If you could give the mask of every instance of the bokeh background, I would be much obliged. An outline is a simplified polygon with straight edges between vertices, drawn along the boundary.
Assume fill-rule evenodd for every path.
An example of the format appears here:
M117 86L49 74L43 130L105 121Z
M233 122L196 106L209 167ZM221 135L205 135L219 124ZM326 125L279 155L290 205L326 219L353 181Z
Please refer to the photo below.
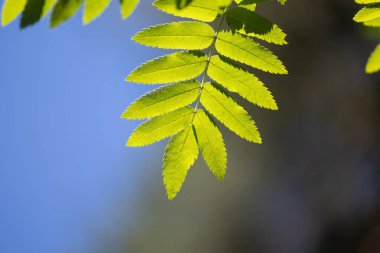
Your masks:
M222 127L229 153L228 172L225 180L219 183L208 170L202 159L191 169L183 189L172 203L166 199L161 176L161 160L165 142L142 149L125 148L125 141L139 122L120 120L119 116L129 103L151 88L123 82L124 77L139 64L167 52L137 45L129 39L137 31L150 25L175 19L155 10L149 1L143 0L134 15L124 23L119 17L117 0L98 20L88 26L81 26L80 15L54 30L48 29L48 20L21 31L16 22L0 31L0 141L0 253L168 253L214 253L253 252L270 253L380 253L380 75L365 75L364 66L368 55L380 39L375 30L365 30L351 19L359 8L352 0L291 0L284 8L274 4L265 4L258 10L277 22L288 34L289 45L285 47L271 47L287 65L291 75L285 77L256 72L273 92L280 106L279 112L266 111L241 101L250 112L261 130L264 141L262 145L246 143Z

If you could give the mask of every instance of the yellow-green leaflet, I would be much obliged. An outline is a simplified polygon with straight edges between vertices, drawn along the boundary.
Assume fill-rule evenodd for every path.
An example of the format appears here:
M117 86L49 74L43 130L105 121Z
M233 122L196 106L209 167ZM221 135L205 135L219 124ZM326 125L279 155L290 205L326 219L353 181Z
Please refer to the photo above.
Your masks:
M137 6L139 2L139 0L120 0L121 8L120 7L122 19L125 19L129 17L133 12Z
M111 0L85 0L84 10L83 21L84 24L88 24L89 23L95 19L100 15L102 14L109 4L110 4Z
M376 19L380 17L380 4L373 4L375 5L370 5L363 8L355 15L354 20L354 21L359 22L367 22Z
M215 36L215 33L211 26L205 23L199 22L193 22L178 22L166 24L155 26L145 29L138 33L133 37L133 40L141 44L148 46L161 48L166 49L184 49L188 50L203 49L208 48L211 44Z
M361 4L369 4L376 3L380 3L380 0L355 0L356 3Z
M1 20L2 26L6 26L7 25L19 16L26 6L27 0L5 0L2 7L2 15Z
M240 33L261 39L270 43L281 45L287 44L285 39L286 35L278 26L274 24L269 20L259 15L255 12L241 7L231 8L227 13L227 22L230 27L234 30Z
M45 17L48 13L49 11L53 9L58 0L45 0L45 3L43 8L42 17Z
M239 34L228 31L223 31L219 33L216 43L216 50L221 54L227 57L240 62L261 70L275 74L286 74L288 73L286 69L280 60L270 51L266 48L255 42Z
M152 4L157 8L162 11L177 16L185 18L189 18L201 21L208 22L212 22L221 14L223 9L230 4L231 0L215 0L211 1L199 0L185 1L187 2L183 6L179 6L179 2L183 2L176 0L157 0Z
M369 4L362 9L354 16L354 21L361 23L366 26L371 27L380 27L380 0L356 0L357 3L362 4ZM380 71L380 47L379 44L369 58L366 67L365 72L371 74Z
M190 81L164 86L145 94L129 106L126 111L122 114L122 118L131 119L141 119L153 117L161 115L175 110L193 103L196 99L199 91L200 83L194 80Z
M380 18L375 18L377 19L374 19L370 21L369 21L362 23L366 26L371 27L380 27Z
M221 180L225 177L227 165L227 155L225 146L222 135L218 128L209 116L202 110L197 110L196 115L194 121L194 126L196 131L197 141L203 157L208 166L215 176L220 180Z
M77 13L83 1L84 0L59 0L57 4L54 6L50 21L50 27L53 28L59 25L67 20Z
M197 77L201 74L204 69L206 64L207 58L205 54L201 52L181 52L168 55L149 61L136 69L128 76L126 80L133 82L147 84L161 84L189 80Z
M192 126L188 126L187 128L177 135L173 137L166 148L164 157L163 172L163 178L169 200L173 200L181 188L184 182L189 169L193 164L197 158L199 153L198 147L195 135Z
M238 93L241 96L251 102L261 107L274 110L278 109L277 105L271 93L270 92L257 77L256 77L230 61L229 61L218 56L212 56L210 63L208 73L211 79L227 88L229 91Z
M253 120L245 109L237 104L232 98L227 95L214 85L210 83L205 84L203 94L202 92L201 102L205 109L209 112L214 116L228 128L242 138L252 142L258 143L262 142L260 135L256 126Z
M147 121L143 123L138 127L135 130L130 137L127 143L127 146L136 147L150 145L161 140L172 136L182 131L185 127L189 126L193 117L194 113L194 109L190 107L185 107L174 111L161 116L156 117Z
M368 73L372 73L376 72L380 70L380 46L379 44L371 55L366 66L366 72Z

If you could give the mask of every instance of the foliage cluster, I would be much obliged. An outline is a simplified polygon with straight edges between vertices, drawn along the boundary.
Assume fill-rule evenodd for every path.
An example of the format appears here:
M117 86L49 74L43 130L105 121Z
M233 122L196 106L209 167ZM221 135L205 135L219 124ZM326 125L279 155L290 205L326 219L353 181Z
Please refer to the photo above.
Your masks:
M359 4L366 5L354 16L354 21L361 23L366 26L371 27L380 28L380 0L354 0ZM374 73L380 71L380 43L373 52L369 58L366 67L366 73Z
M3 5L1 22L2 26L6 26L17 18L21 14L22 14L20 26L23 28L36 23L41 19L48 15L51 10L52 12L50 19L50 27L55 27L66 21L76 14L82 5L84 5L83 14L83 23L88 24L102 14L112 1L110 0L5 0ZM120 0L120 12L123 19L126 19L134 10L140 0Z
M278 26L256 12L256 3L268 2L264 0L202 0L184 1L180 6L176 0L156 0L153 5L159 10L176 16L195 20L161 24L145 29L135 35L132 39L142 45L172 50L185 50L172 53L147 62L133 71L126 80L132 82L149 85L166 84L138 98L121 116L127 119L147 119L132 134L126 145L134 147L146 146L167 138L171 137L164 154L163 179L169 199L173 199L180 190L190 168L198 157L199 150L213 174L220 180L225 177L227 165L227 154L222 135L214 119L215 118L240 137L250 142L261 143L262 139L254 121L245 109L236 102L230 93L236 93L248 101L260 107L277 111L277 105L271 93L258 78L247 70L246 66L274 74L288 74L283 64L270 50L253 40L254 38L278 45L287 45L284 32ZM213 22L214 28L208 23Z

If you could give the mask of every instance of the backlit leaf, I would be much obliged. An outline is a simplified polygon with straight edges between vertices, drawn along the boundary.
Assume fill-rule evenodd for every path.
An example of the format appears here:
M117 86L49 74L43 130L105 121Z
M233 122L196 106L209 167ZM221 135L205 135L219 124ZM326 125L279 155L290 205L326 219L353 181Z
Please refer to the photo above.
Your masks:
M193 164L197 158L199 153L197 142L195 136L192 126L188 126L187 128L175 136L171 140L167 146L165 151L163 169L163 178L169 200L173 200L181 188L184 182L189 169Z
M193 79L197 77L201 74L204 69L206 64L207 58L203 53L199 52L182 52L178 53L175 53L158 58L148 62L139 67L135 70L128 76L126 80L133 82L147 84L159 84L175 82Z
M194 102L198 96L200 85L201 84L194 80L192 81L182 82L161 87L148 93L144 95L138 99L128 107L126 111L122 114L122 118L131 119L141 119L153 117L157 116L173 111L177 109L188 105Z

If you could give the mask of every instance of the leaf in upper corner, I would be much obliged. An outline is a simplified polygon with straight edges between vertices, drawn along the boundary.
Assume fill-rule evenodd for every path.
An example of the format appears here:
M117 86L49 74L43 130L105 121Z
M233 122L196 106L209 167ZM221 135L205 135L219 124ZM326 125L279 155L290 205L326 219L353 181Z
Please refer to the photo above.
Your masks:
M355 0L356 3L361 4L369 4L376 3L380 3L380 0Z
M215 20L231 2L231 0L216 0L212 1L200 0L184 0L187 2L182 9L178 4L178 0L156 0L153 4L156 8L164 12L177 16L185 18L189 18L201 21L207 22L211 22Z
M261 39L270 43L281 45L287 44L285 39L286 35L278 26L274 24L269 20L257 14L257 13L241 7L238 7L228 10L226 19L228 24L233 30L243 34Z
M225 146L222 135L218 128L209 116L202 110L197 110L196 115L194 121L194 126L199 147L206 163L215 176L220 180L222 180L226 174L227 162L227 155Z
M112 0L85 0L84 8L83 21L84 24L87 24L91 22L103 13L106 8L107 8L111 1Z
M380 69L380 46L379 44L371 55L366 66L366 72L370 74L370 73L374 73L379 71Z
M247 111L239 105L230 97L213 84L208 83L205 84L201 98L201 102L205 109L209 112L214 116L228 128L242 138L252 142L258 143L262 142L260 135L256 126L253 120L249 115Z
M161 48L166 49L185 49L189 50L202 49L208 48L212 43L215 35L215 33L211 26L205 23L201 22L191 21L186 22L178 22L166 24L159 25L145 29L138 33L133 37L133 40L141 44L148 46Z
M12 22L15 19L21 14L25 7L27 2L27 0L5 0L2 7L2 11L1 20L2 26L5 26Z
M161 115L175 110L182 107L189 105L195 101L199 93L200 83L194 80L190 81L177 83L161 87L150 92L144 95L138 99L128 107L126 111L122 114L122 118L131 119L141 119L153 117Z
M275 74L286 74L288 73L282 62L270 51L266 48L255 42L237 33L233 33L230 31L223 31L219 33L215 46L217 51L221 54L227 57L240 62L261 70Z
M195 135L192 126L190 126L172 138L166 148L164 156L163 173L163 177L164 183L167 193L169 200L174 199L177 194L180 190L185 180L187 174L190 168L198 157L199 153L198 147Z
M196 51L189 52L179 52L164 56L145 63L132 72L125 80L137 83L150 84L159 84L175 82L189 80L198 77L203 71L206 65L207 57L204 53Z
M163 139L173 136L183 130L191 123L194 113L194 109L190 107L184 107L179 109L161 116L156 117L147 121L143 123L133 132L128 141L127 146L134 147L138 147L143 146L150 145Z
M271 93L263 84L258 78L248 72L241 67L235 64L227 59L217 56L212 56L209 67L208 72L209 77L229 90L229 91L238 93L241 96L251 102L261 107L274 110L279 109Z
M120 0L120 7L122 19L126 19L127 18L133 13L137 6L140 0Z
M32 25L38 22L42 17L44 8L45 0L28 0L24 10L22 14L20 26L22 28Z
M50 21L50 27L53 28L57 26L71 18L74 14L75 15L81 6L83 0L58 0L57 4L54 6Z
M57 2L57 0L45 0L45 2L42 13L42 17L45 17L48 13L51 9L52 10Z
M374 5L370 5L363 8L354 16L354 21L359 22L367 22L376 19L380 17L380 4L372 4Z

